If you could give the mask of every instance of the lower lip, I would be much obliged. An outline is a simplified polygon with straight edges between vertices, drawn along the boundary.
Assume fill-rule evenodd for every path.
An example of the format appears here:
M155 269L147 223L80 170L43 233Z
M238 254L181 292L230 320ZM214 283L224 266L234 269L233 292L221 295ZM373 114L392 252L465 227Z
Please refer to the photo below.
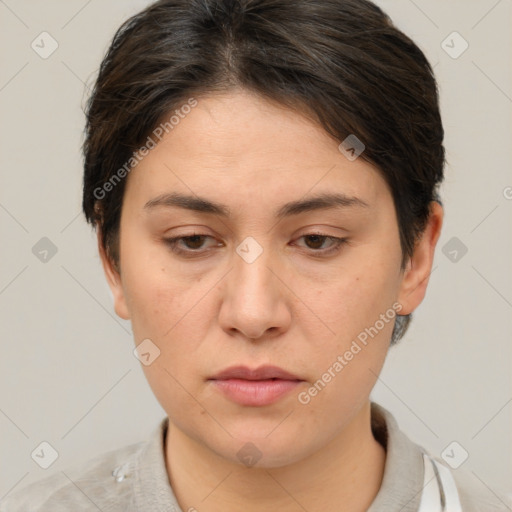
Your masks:
M295 389L303 381L278 379L272 380L256 380L234 379L226 379L224 380L212 380L211 382L231 400L241 405L252 406L264 406L274 403L286 394Z

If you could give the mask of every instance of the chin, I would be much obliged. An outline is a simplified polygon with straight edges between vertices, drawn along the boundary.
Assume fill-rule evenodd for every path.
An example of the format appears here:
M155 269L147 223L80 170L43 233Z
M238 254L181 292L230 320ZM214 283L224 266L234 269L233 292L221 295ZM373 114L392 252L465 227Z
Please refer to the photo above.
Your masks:
M314 446L309 447L304 437L288 431L274 432L266 426L260 430L253 428L251 432L255 435L249 435L246 429L230 430L233 437L224 438L219 442L209 436L203 440L205 446L227 460L249 468L276 468L286 466L299 461L314 451Z

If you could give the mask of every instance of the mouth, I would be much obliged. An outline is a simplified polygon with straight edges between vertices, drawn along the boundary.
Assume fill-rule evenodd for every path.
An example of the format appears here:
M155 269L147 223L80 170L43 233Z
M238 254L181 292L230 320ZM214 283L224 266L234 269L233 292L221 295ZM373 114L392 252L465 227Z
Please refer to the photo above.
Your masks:
M244 366L229 367L207 380L227 398L234 402L244 406L263 406L275 403L300 385L304 380L299 377L276 366L265 366L255 369L251 369Z

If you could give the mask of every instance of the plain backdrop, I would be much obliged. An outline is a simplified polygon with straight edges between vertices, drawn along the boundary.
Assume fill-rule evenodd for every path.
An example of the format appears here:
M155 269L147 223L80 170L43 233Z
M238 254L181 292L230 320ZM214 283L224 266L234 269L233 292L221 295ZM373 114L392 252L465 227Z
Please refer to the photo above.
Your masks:
M157 403L132 352L134 346L129 323L116 317L98 258L94 234L81 215L83 107L96 72L115 30L126 18L149 4L141 0L118 1L80 0L65 1L7 0L0 2L0 31L2 64L0 68L0 214L1 238L0 295L0 499L8 492L95 455L146 438L165 414ZM461 467L474 472L485 484L511 490L512 472L512 270L512 173L511 0L382 0L378 2L426 54L438 75L448 163L445 182L441 190L445 208L445 221L426 298L417 311L408 335L391 351L371 398L390 410L409 437L438 456L454 440L470 454ZM45 440L60 454L50 469L39 468L30 455ZM30 45L44 36L46 52L55 44L43 32L47 32L59 47L44 59ZM41 247L46 251L46 261L41 261ZM460 56L454 57L465 45L469 46Z

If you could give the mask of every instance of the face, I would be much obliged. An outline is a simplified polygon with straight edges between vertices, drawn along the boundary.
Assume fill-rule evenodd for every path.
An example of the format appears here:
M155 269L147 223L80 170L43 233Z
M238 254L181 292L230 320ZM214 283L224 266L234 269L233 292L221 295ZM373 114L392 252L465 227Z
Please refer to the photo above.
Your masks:
M416 254L416 263L402 272L398 225L391 193L377 170L360 158L350 161L321 127L299 114L242 91L197 98L198 102L128 175L120 227L120 276L101 253L114 298L117 314L131 320L136 344L145 343L151 364L142 366L150 385L173 425L195 442L228 460L239 461L238 450L251 441L263 455L262 464L271 467L298 461L325 446L345 429L365 403L385 360L396 312L408 314L420 303L424 293L437 233L430 230ZM256 369L270 364L292 374L294 379L248 381L214 379L220 372L236 365Z

